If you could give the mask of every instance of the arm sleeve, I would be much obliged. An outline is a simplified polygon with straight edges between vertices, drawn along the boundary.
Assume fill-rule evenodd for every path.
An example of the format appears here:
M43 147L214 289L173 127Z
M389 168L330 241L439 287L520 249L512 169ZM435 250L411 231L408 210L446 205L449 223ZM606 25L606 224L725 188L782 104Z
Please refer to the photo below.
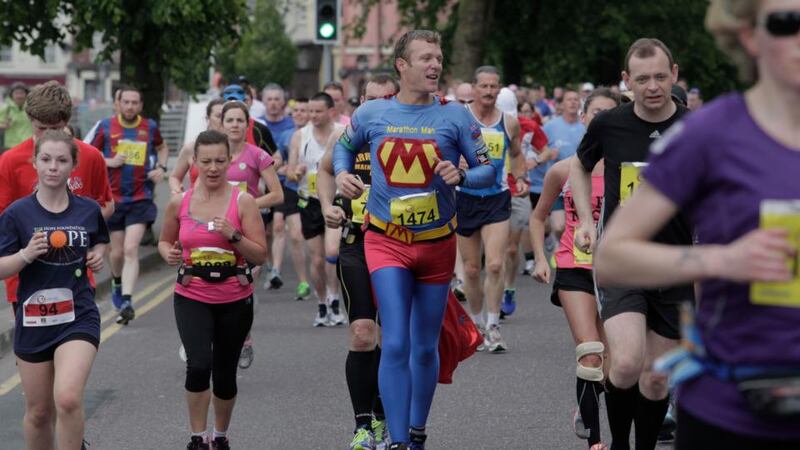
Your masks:
M0 215L0 256L7 256L16 253L21 248L15 224L13 212L8 212Z
M496 176L495 167L492 165L488 155L488 149L482 136L480 129L480 125L474 121L465 108L458 108L461 126L457 126L458 132L458 147L461 154L464 157L470 168L466 172L466 178L462 181L461 186L469 188L477 189L489 187L494 183Z
M350 125L347 125L334 147L333 158L334 174L337 175L342 172L351 172L354 166L356 154L358 150L368 143L365 131L365 127L361 125L364 108L358 108L352 117Z
M650 149L649 166L644 170L643 175L647 182L672 201L680 208L691 208L691 203L697 199L697 193L703 190L703 183L708 177L709 170L714 166L709 163L708 146L708 134L698 127L692 127L683 122L678 122L665 132L663 136L651 145Z
M599 136L601 135L601 130L603 122L603 115L600 115L592 121L582 139L577 149L576 154L584 169L589 173L594 167L604 156L603 150Z

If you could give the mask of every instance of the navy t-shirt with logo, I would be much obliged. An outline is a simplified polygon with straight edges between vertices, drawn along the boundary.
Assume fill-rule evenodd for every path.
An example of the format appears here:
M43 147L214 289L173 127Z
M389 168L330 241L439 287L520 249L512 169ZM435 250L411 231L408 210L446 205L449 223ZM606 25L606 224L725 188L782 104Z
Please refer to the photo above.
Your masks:
M40 352L61 341L69 335L77 333L85 333L99 338L100 330L99 312L94 302L94 289L90 286L86 273L86 252L96 244L109 242L109 233L98 204L93 200L69 194L69 205L63 212L55 213L46 210L38 201L35 193L12 203L0 217L0 256L11 255L26 247L35 232L46 231L49 246L47 252L25 267L19 274L20 282L17 294L18 299L14 343L14 351L18 354L28 354Z

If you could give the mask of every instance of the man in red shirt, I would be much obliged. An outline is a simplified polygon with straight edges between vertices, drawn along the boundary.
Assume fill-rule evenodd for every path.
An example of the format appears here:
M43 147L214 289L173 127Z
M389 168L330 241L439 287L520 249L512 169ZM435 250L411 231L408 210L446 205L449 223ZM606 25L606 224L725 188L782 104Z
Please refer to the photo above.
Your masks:
M37 173L32 164L35 142L47 129L62 130L70 120L72 109L72 101L66 88L53 81L49 81L32 89L27 99L25 110L32 124L33 136L0 155L0 214L14 201L33 193L38 182ZM79 146L78 163L71 175L68 184L70 189L74 194L91 198L99 203L104 218L110 217L114 210L114 204L103 155L95 148L75 138L75 143ZM14 276L5 280L7 299L16 309L18 277ZM90 271L90 282L94 283Z

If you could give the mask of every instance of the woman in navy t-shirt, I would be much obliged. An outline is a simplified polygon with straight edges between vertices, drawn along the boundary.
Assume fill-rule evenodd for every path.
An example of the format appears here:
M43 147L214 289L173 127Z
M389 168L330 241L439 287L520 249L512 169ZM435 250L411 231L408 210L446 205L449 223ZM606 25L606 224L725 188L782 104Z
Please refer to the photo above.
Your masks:
M800 243L800 61L800 0L768 0L748 2L712 0L705 23L720 45L738 63L746 81L756 83L745 92L723 96L674 125L651 149L650 165L644 172L645 183L615 215L599 247L594 264L598 283L653 287L693 281L700 282L700 296L695 321L685 320L685 353L673 376L682 381L676 394L678 409L676 449L800 449L800 289L798 250ZM692 247L669 246L647 242L678 210L689 212L699 244Z
M24 423L25 437L28 448L50 448L54 440L52 424L55 418L57 448L79 449L83 440L84 422L82 404L84 388L100 342L100 317L94 301L94 291L86 276L87 267L98 273L102 268L105 244L109 242L109 235L98 204L92 200L71 194L67 186L68 179L77 161L78 149L71 137L62 131L47 131L36 143L34 157L39 183L36 192L11 204L0 217L0 279L18 273L20 278L14 340L14 347L26 403Z

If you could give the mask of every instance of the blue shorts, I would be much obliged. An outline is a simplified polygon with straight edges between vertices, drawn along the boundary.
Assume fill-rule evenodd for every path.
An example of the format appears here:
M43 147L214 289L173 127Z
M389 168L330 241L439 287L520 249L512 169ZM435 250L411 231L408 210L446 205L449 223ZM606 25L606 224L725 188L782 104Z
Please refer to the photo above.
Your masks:
M564 204L563 195L559 195L558 197L553 204L551 208L551 211L555 211L564 210L565 208Z
M457 220L458 224L456 230L457 235L468 237L485 225L506 221L510 218L511 212L511 193L507 190L497 194L483 197L475 196L461 192L457 192L456 207Z
M136 224L150 224L155 221L157 214L157 208L154 202L150 200L141 200L128 203L119 203L115 205L115 210L112 216L107 220L107 224L109 231L123 231L128 226Z

